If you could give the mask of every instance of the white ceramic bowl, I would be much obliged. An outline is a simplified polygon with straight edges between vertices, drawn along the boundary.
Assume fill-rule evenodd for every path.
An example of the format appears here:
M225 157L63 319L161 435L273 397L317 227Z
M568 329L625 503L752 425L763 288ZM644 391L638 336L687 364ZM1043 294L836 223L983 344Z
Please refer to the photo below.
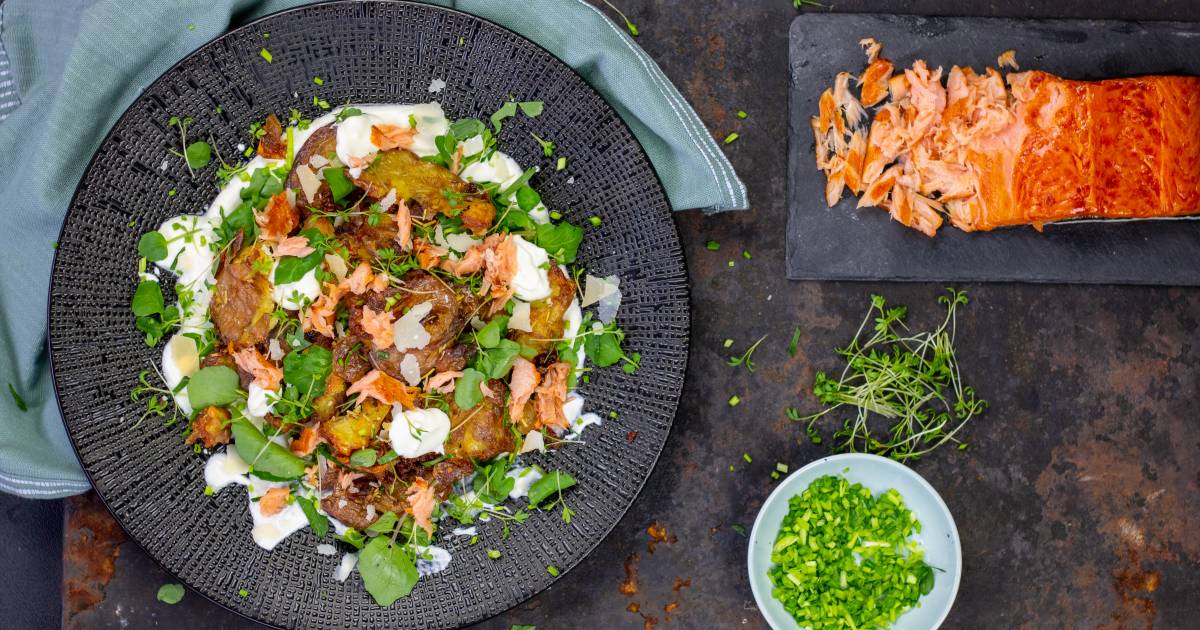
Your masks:
M901 494L907 506L921 523L922 531L916 537L926 552L925 562L941 571L935 570L935 585L931 592L920 599L918 606L901 615L892 626L892 630L932 630L939 627L949 612L958 591L962 569L961 548L957 530L951 513L936 491L921 477L906 466L887 458L867 454L847 453L828 457L812 462L785 478L768 498L760 510L749 539L748 569L751 587L759 610L775 630L796 630L799 626L779 601L772 597L772 586L768 573L771 566L771 551L788 508L789 499L803 492L815 479L827 475L836 475L869 488L876 496L892 487Z

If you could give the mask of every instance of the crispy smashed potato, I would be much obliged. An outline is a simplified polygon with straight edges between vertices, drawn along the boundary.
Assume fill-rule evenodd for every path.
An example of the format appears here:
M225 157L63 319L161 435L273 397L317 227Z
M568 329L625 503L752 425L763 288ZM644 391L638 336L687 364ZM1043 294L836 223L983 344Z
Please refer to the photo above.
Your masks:
M369 445L379 432L383 422L390 413L392 407L371 399L367 399L361 406L343 415L338 416L327 422L323 422L320 428L321 435L329 441L336 454L347 456Z
M246 246L235 255L224 260L217 275L211 306L212 320L222 341L242 347L259 344L267 340L271 326L270 315L274 308L270 282L265 274L254 268L266 255L258 247Z
M185 442L189 445L200 442L204 448L210 449L223 444L228 444L232 438L231 431L229 427L230 413L221 407L209 406L196 416L191 425L191 431Z
M487 194L470 183L461 179L444 167L422 160L412 152L403 149L381 152L355 183L366 190L368 195L378 199L394 188L399 199L416 202L409 205L415 220L426 221L438 214L459 217L465 227L478 236L487 231L495 220L496 210Z
M552 265L548 274L551 288L551 295L545 299L531 304L530 313L531 332L517 331L510 331L510 338L543 354L550 350L564 334L565 324L563 318L573 299L576 285L557 265Z

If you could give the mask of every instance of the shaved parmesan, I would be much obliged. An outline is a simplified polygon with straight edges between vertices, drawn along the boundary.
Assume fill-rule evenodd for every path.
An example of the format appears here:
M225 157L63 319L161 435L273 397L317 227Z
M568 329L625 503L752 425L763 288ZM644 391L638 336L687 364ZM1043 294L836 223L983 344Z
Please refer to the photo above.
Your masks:
M349 576L357 564L358 558L358 553L346 553L343 556L339 565L335 570L333 574L334 579L340 582L344 582Z
M599 278L589 274L586 277L584 295L580 306L585 308L600 301L603 298L619 290L618 289L619 279L615 276L610 276L606 278Z
M420 321L432 311L432 302L423 302L416 305L394 323L393 330L396 348L401 351L424 348L429 342L431 337Z
M530 431L524 438L519 454L522 454L533 451L545 452L544 435L539 431Z
M597 314L600 321L606 324L610 323L615 319L621 303L622 296L615 281L618 279L614 276L610 276L614 290L600 298Z
M272 337L268 344L268 358L275 361L283 360L284 353L278 338Z
M333 545L323 543L317 545L316 549L319 555L331 556L336 555L337 551Z
M436 93L441 91L446 87L446 83L443 79L434 78L431 82L428 88L428 93Z
M461 234L454 234L444 235L445 244L450 249L459 253L464 253L473 247L481 243L481 241L472 237L468 234L463 233Z
M309 160L309 165L314 169L321 169L329 164L330 160L324 156L317 154L313 154Z
M307 165L301 164L296 167L295 171L302 190L306 199L310 202L314 201L320 186L320 181L315 174Z
M345 261L340 255L330 253L325 255L324 260L329 271L336 277L339 282L346 279L349 272L348 267Z
M508 323L508 328L515 330L527 332L532 332L532 327L530 319L530 304L516 299L511 317Z
M396 189L392 188L379 202L380 208L385 212L389 210L396 203L397 197Z
M415 386L419 384L421 379L420 366L414 354L406 354L400 365L400 371L402 376L410 386Z

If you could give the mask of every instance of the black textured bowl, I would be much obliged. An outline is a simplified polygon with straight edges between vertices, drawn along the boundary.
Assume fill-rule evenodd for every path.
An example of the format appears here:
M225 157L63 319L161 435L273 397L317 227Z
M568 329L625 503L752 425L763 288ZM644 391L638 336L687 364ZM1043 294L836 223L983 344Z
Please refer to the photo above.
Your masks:
M83 176L64 223L53 270L49 304L49 333L54 380L66 427L97 492L130 536L169 571L211 600L253 619L287 627L450 627L477 621L517 604L553 583L548 565L566 572L589 553L625 513L650 473L670 430L685 372L689 318L686 272L665 194L643 150L612 108L569 67L518 35L473 16L424 5L393 2L337 2L278 13L220 37L187 57L144 91L106 137ZM135 426L140 410L128 397L138 373L160 359L160 348L149 349L135 330L129 306L135 284L138 236L174 214L203 212L215 193L212 164L192 180L181 160L167 154L179 141L166 120L172 115L193 116L192 137L211 137L223 156L234 156L251 123L295 107L315 118L314 94L332 103L441 101L449 117L488 116L511 94L521 100L545 100L545 113L535 120L517 116L506 122L499 146L522 164L544 166L534 181L547 204L580 225L593 213L603 218L601 227L588 227L579 258L595 275L619 274L624 300L619 314L631 349L642 354L642 368L633 376L614 368L595 372L581 391L606 422L587 431L587 444L533 460L567 470L581 482L567 497L577 515L566 525L556 512L536 514L503 541L497 521L481 525L478 546L459 536L440 541L455 557L448 571L420 581L412 595L385 609L372 602L356 572L343 584L331 578L339 557L318 556L315 537L307 528L267 553L252 543L245 491L234 489L204 497L203 459L182 444L181 429L149 419ZM556 173L528 133L554 140L570 166ZM448 84L438 95L427 92L434 77ZM487 547L504 552L498 561L485 557ZM265 45L274 56L270 65L259 54Z

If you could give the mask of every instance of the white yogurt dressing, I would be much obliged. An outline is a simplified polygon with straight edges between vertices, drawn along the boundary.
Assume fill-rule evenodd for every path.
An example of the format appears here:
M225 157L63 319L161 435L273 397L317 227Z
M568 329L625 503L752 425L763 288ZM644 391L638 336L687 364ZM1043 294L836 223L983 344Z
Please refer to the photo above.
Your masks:
M539 480L543 475L542 471L536 466L528 466L530 467L516 468L506 473L507 477L514 479L514 486L509 495L510 499L517 499L528 496L529 490L532 484Z
M446 413L437 408L405 410L401 404L394 404L392 412L392 422L387 436L393 450L402 457L415 458L432 453L444 454L444 443L449 436L451 427L450 420Z
M217 194L204 215L183 215L164 222L159 230L167 242L168 256L155 265L177 276L176 286L192 294L186 309L181 308L182 324L178 333L164 347L162 361L163 379L171 390L199 369L197 343L182 333L202 333L213 326L208 316L218 259L216 230L225 216L241 203L240 192L248 185L250 173L264 166L279 166L283 160L270 160L256 156L245 165L245 175L232 178ZM408 129L415 120L417 128L411 149L418 156L436 155L435 137L447 133L449 124L438 102L412 105L353 105L364 113L346 118L338 127L336 152L341 163L370 156L379 149L370 141L371 125L385 123ZM256 478L234 448L228 447L210 456L204 471L206 485L216 492L234 484L248 487L253 525L252 536L257 545L269 550L308 523L298 502L292 502L276 515L264 516L255 500L271 488L290 485ZM406 411L396 406L388 436L393 449L404 458L442 452L450 430L449 418L439 409ZM534 302L550 296L548 253L516 234L518 270L513 283L515 296L525 302ZM488 159L471 163L459 174L468 181L509 186L520 178L524 170L510 156L495 150ZM286 309L297 310L319 297L321 288L314 269L295 282L274 286L274 267L268 279L272 281L272 299ZM582 413L583 398L572 391L563 410L571 425L571 436L576 437L587 426L600 423L597 415ZM277 395L253 384L248 389L247 414L256 425L271 411ZM422 548L417 570L424 576L444 570L452 558L447 550L432 546ZM516 481L511 498L527 497L529 486L543 475L535 466L509 471ZM305 131L293 127L293 146L298 149L318 129L333 123L340 108L312 121ZM435 240L459 254L480 242L467 234L442 234L440 228ZM565 339L574 339L583 318L578 300L573 300L565 315ZM334 576L343 581L353 570L359 555L344 554ZM461 143L465 157L476 155L484 149L481 136ZM540 202L529 214L536 223L549 222L549 212ZM173 396L181 411L192 413L185 387ZM454 530L454 535L476 535L474 527ZM330 518L335 532L345 532L347 526ZM157 281L157 275L143 274L143 278ZM580 368L586 358L580 349Z
M259 503L253 499L261 497L272 488L289 486L289 482L273 482L249 475L251 483L248 487L250 512L253 522L252 537L256 544L269 551L289 536L307 525L308 521L299 502L295 501L288 504L278 513L268 516L263 514Z

